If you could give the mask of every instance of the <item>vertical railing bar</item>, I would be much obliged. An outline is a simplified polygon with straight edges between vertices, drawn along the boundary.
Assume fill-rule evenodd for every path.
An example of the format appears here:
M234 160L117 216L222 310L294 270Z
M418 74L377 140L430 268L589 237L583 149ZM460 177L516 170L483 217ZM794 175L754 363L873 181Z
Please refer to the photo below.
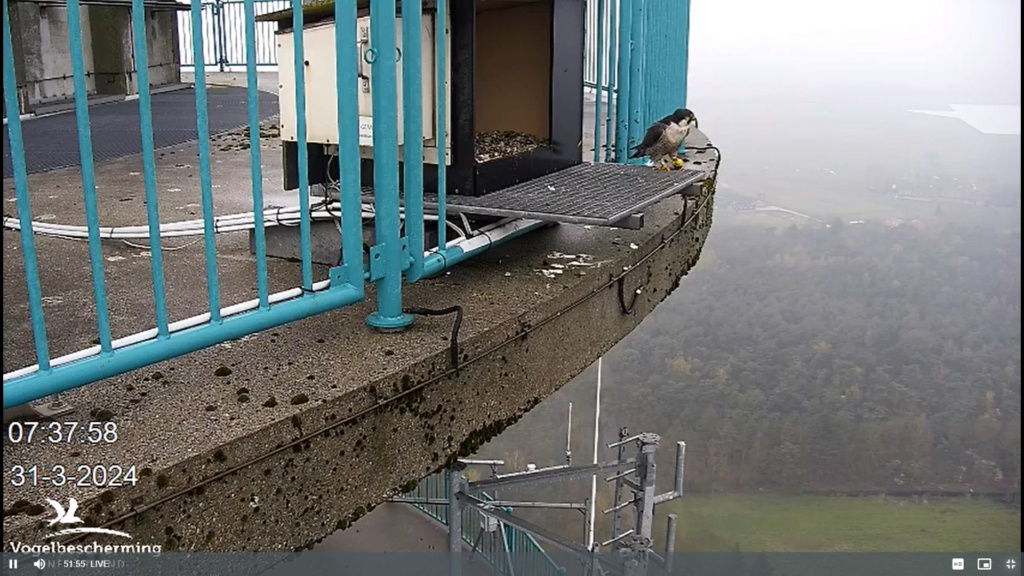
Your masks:
M223 15L220 2L216 2L212 4L212 13L213 17L212 22L213 46L212 56L214 65L221 71L223 58L223 46L221 40L221 33L223 26Z
M234 51L233 34L235 20L232 16L231 11L231 3L226 1L222 3L222 11L224 19L224 50L223 57L225 66L230 66L234 60L233 55Z
M45 329L35 247L33 235L27 178L27 172L14 65L8 6L7 0L3 0L3 94L6 113L8 120L7 124L15 186L17 207L20 227L20 237L30 313L37 362L40 371L46 371L50 369L48 346Z
M149 231L150 256L157 329L160 337L169 336L168 332L162 254L159 224L158 200L156 186L151 99L148 71L148 60L144 0L132 0L132 24L134 51L136 59L137 89L139 97L140 127L147 216Z
M312 291L312 270L310 244L310 228L307 139L306 132L306 111L303 36L304 29L303 6L301 0L291 0L292 13L295 83L297 164L298 170L298 188L300 211L300 244L302 287L304 291Z
M361 199L359 136L358 85L352 80L358 76L357 59L361 57L356 47L357 7L356 0L335 0L336 91L337 92L339 193L341 204L341 230L342 256L346 282L362 292L364 288L362 242Z
M628 145L629 102L628 93L630 77L629 79L632 10L629 0L621 0L619 12L618 64L616 78L617 86L615 128L615 161L621 163L626 162L629 154ZM635 2L640 0L631 0Z
M680 0L683 2L682 7L684 24L683 27L684 31L683 35L682 50L683 54L682 57L683 73L681 77L682 84L681 88L682 96L682 103L683 107L687 107L688 77L689 49L690 23L690 0Z
M627 138L627 147L631 149L638 144L644 133L642 113L642 99L644 55L644 39L645 21L644 2L640 0L633 0L631 11L630 55L628 103L629 111Z
M189 57L189 47L191 43L190 38L190 21L179 12L174 15L178 22L179 36L178 40L180 57L180 64L183 66L190 66Z
M446 92L447 76L446 65L447 11L446 0L436 0L435 14L436 94L436 116L437 170L437 213L438 217L437 226L438 250L443 251L446 246L446 175L447 139Z
M236 8L235 12L239 15L236 21L235 31L236 39L235 50L238 60L237 64L243 66L247 63L244 47L244 34L246 23L244 13L244 2L236 2ZM239 49L239 44L242 47Z
M238 40L242 39L242 34L240 34L240 29L245 25L238 17L237 2L231 2L233 15L232 38L232 61L231 65L243 64L245 63L244 56L238 53Z
M219 29L220 13L218 1L211 4L211 17L210 24L212 41L211 44L212 53L213 58L211 64L218 65L220 64L220 50Z
M218 37L220 45L219 56L219 70L223 72L228 59L226 53L227 48L225 24L225 12L222 0L218 0L217 4L218 22Z
M68 37L72 68L76 119L79 147L85 212L88 230L89 255L96 312L97 327L100 345L103 352L108 352L112 350L108 310L106 296L102 253L97 206L93 155L88 107L88 95L85 77L82 41L80 4L79 0L68 0Z
M256 259L257 290L260 308L265 309L269 307L267 278L266 245L263 212L262 174L261 163L259 107L259 96L256 63L255 10L254 0L244 0L243 7L245 23L247 94L247 112L249 127L251 185L254 219L254 244Z
M207 42L207 28L212 27L213 13L213 9L210 3L204 3L203 8L204 14L208 13L210 18L205 18L198 33L202 34L204 38L204 53L197 56L193 56L194 58L198 57L204 59L204 63L213 63L211 62L207 62L207 55L205 51L215 47L215 41ZM193 34L197 32L193 28Z
M403 147L403 193L405 208L405 228L413 263L409 275L410 280L418 280L422 274L424 257L423 186L422 62L421 46L422 38L422 2L417 1L402 4L402 61L404 130Z
M376 252L370 260L380 266L377 283L377 307L367 320L372 326L385 330L398 329L409 324L412 318L402 311L402 272L405 267L401 261L402 251L399 229L400 222L399 211L397 80L396 4L394 0L370 0L370 48L366 54L371 56L371 92L373 116L373 129L372 140L374 153L373 172Z
M617 34L618 30L616 24L619 7L619 0L609 0L609 18L608 69L608 83L607 104L605 161L611 161L613 150L613 94L617 98L616 86L617 80L616 62Z
M209 128L205 71L205 63L197 62L194 68L194 78L199 174L202 212L204 223L204 236L205 260L208 300L212 322L219 322L221 318L220 309L215 240L214 217L210 168ZM190 11L193 28L202 23L201 0L190 0ZM193 35L193 52L202 53L203 47L202 35Z
M596 163L600 161L601 136L601 121L602 113L601 109L603 85L603 54L604 32L604 16L605 0L596 0L597 4L597 43L595 56L596 60L595 104L594 161Z

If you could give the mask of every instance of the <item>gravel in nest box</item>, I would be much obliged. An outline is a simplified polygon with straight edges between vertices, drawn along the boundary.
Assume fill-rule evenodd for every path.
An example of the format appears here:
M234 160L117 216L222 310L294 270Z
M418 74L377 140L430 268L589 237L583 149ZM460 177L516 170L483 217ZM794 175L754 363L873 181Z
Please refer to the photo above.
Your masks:
M534 149L546 144L547 140L530 134L511 131L496 131L492 132L476 133L475 150L476 161L481 163L496 159L523 153Z

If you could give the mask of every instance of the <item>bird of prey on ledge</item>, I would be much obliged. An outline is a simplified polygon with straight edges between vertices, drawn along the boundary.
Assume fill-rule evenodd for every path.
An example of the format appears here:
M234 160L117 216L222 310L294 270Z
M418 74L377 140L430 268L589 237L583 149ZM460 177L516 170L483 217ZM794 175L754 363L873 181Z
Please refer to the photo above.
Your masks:
M679 147L683 142L691 129L697 127L697 120L693 112L687 109L680 108L671 114L653 123L647 130L642 142L632 149L631 159L646 156L654 163L656 169L667 170L682 167L682 162L677 155Z

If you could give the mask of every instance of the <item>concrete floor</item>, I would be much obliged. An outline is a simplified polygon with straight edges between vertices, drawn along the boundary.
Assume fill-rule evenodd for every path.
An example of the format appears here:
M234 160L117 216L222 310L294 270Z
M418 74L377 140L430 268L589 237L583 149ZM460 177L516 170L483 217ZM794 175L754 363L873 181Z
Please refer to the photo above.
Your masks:
M207 72L205 76L208 85L241 86L247 86L247 77L245 73L227 72ZM270 93L277 94L279 90L277 72L257 71L257 85L259 90ZM195 79L195 72L183 70L181 74L181 81L184 83L194 83Z
M648 209L643 231L564 225L538 231L464 263L437 278L404 288L406 305L442 308L458 303L466 312L459 339L464 365L452 371L449 358L450 318L419 319L402 334L379 334L363 321L374 305L374 287L368 287L365 302L312 317L70 391L63 396L75 409L63 418L87 423L103 412L119 425L119 441L101 446L3 444L6 464L137 466L139 486L109 489L62 486L4 486L4 507L77 497L88 521L107 526L129 526L138 541L163 542L168 550L288 550L310 546L364 515L367 505L381 503L403 484L431 473L453 454L468 454L577 374L632 329L669 294L696 261L711 224L711 197L704 191L684 218L678 196ZM36 236L50 354L55 357L89 346L96 333L87 244ZM111 321L115 338L154 326L149 254L144 241L135 245L104 241L103 254ZM3 371L34 363L18 233L3 232ZM96 180L101 222L107 226L145 223L141 160L135 155L96 165ZM200 217L196 143L159 150L156 158L161 222ZM207 311L203 246L169 238L163 258L171 321ZM251 211L249 151L231 145L244 139L237 133L220 141L211 154L216 214ZM79 225L83 220L80 176L75 169L31 175L29 185L34 219ZM245 234L217 235L217 262L222 306L255 298L255 265ZM264 191L268 203L290 204L292 195L281 191L280 144L269 138L261 146ZM3 516L4 541L46 538L41 518L25 510ZM289 261L268 261L271 292L299 285L299 267ZM643 288L632 313L621 314L612 280L626 268L630 273L622 278L626 295ZM562 256L586 257L589 266L550 278L541 272ZM12 182L4 180L4 212L14 211ZM316 267L315 279L326 278L327 269Z

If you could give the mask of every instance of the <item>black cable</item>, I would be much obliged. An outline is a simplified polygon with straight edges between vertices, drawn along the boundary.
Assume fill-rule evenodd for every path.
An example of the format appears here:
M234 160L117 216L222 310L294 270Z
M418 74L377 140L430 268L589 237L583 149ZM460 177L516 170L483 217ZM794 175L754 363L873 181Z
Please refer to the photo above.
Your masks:
M333 187L334 182L330 175L331 162L338 157L335 155L329 155L327 161L325 179L329 184L324 186L324 196L322 202L319 207L324 208L332 218L340 221L340 214L336 214L331 207L330 189ZM340 170L339 172L339 179L340 177Z
M638 297L641 292L641 287L635 290L628 305L625 300L625 290L624 283L625 277L624 275L617 278L617 289L618 301L620 312L624 315L630 315L634 310ZM687 151L697 151L714 150L716 154L716 165L712 173L710 180L705 180L705 186L712 189L716 186L718 174L721 166L721 152L719 148L710 144L708 146L687 148Z
M640 293L640 288L634 291L630 303L626 306L624 292L624 276L620 276L617 282L618 296L618 300L620 312L624 315L628 315L632 313Z
M452 369L457 371L459 367L459 341L458 337L463 317L463 310L461 306L456 305L448 308L438 310L419 307L413 307L407 308L403 311L408 314L427 316L442 316L452 314L456 314L456 318L452 330L450 342L450 353Z

